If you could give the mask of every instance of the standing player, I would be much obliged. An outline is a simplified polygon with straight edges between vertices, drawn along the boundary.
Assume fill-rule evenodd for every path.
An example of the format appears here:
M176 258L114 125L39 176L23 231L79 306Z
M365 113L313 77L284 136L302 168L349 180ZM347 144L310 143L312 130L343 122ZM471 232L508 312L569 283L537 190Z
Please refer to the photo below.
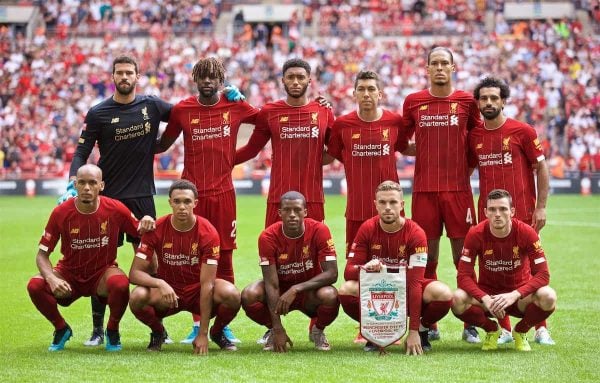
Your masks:
M458 288L454 295L453 312L460 319L484 329L487 334L481 350L495 350L498 346L498 339L501 333L498 323L488 318L488 314L499 319L511 314L523 319L516 324L512 333L515 343L515 348L520 351L531 351L526 335L530 328L544 320L554 312L557 298L555 291L549 287L549 273L545 255L536 232L529 224L514 218L515 211L510 194L506 190L496 189L487 194L486 220L471 228L466 238L458 269ZM475 277L474 267L477 260L479 267L478 277Z
M428 244L428 261L424 277L435 279L439 255L439 244L443 226L450 241L454 264L457 265L465 236L468 230L476 221L467 160L467 132L481 124L480 114L473 96L466 92L454 89L452 85L452 74L455 70L452 51L444 47L435 47L428 54L427 69L431 88L408 95L403 106L403 119L407 132L407 138L415 134L416 160L411 211L413 220L423 228L427 236ZM466 326L462 338L471 343L481 342L474 326ZM429 335L432 340L439 339L439 330L433 329Z
M225 69L219 60L211 57L199 60L193 68L192 77L197 86L199 94L183 100L173 107L167 128L161 138L158 151L164 151L174 142L182 131L184 139L184 166L182 178L190 181L196 185L200 199L194 210L195 214L207 219L218 230L221 246L217 277L234 283L234 274L232 258L233 251L236 247L236 211L235 192L231 175L234 165L238 132L241 123L254 124L258 110L247 103L229 101L222 95L220 90L223 85L225 77ZM196 337L201 318L195 317L192 332L181 343L191 343ZM236 343L240 342L227 326L225 333L230 340Z
M210 337L222 350L233 351L237 350L236 346L227 339L223 333L223 328L235 317L240 307L240 294L233 284L216 277L219 254L219 235L215 228L205 219L194 214L193 210L198 202L198 194L196 188L190 181L178 180L173 183L169 190L169 203L172 209L172 213L157 220L156 231L143 236L130 270L131 282L138 285L131 293L130 304L131 310L137 318L152 329L148 351L160 351L165 329L159 319L185 310L200 316L201 320L199 332L193 341L194 353L205 355L208 351L209 322L212 316L216 316L215 322L210 331ZM153 257L157 259L158 267L154 277L152 268Z
M444 317L450 309L452 302L452 290L440 281L423 278L427 261L427 241L424 231L413 221L401 216L404 204L402 188L396 181L385 181L377 186L374 204L378 213L360 226L349 253L344 275L346 281L339 290L339 298L345 312L356 321L360 321L359 282L359 267L363 266L369 271L380 271L382 265L397 266L403 264L407 266L407 301L410 320L408 336L406 340L406 353L410 355L419 355L432 349L427 336L429 326ZM368 341L364 351L374 351L377 347Z
M279 213L282 221L274 223L263 231L259 238L259 253L263 279L253 283L245 288L242 293L242 305L248 317L269 329L264 349L276 352L287 352L287 343L293 345L281 322L280 315L287 315L290 311L299 310L316 320L309 337L318 350L327 351L331 349L324 332L325 327L334 321L338 314L339 306L337 291L332 285L336 282L338 273L335 250L329 229L322 222L307 218L306 202L303 195L295 191L290 191L281 196Z
M534 129L529 125L504 116L503 109L510 94L510 89L504 81L493 77L486 77L474 88L474 97L478 101L480 111L484 118L484 125L469 132L469 162L471 167L477 167L479 171L480 197L478 203L478 217L485 217L485 197L494 189L503 188L512 195L515 211L515 218L528 223L539 233L545 224L546 218L545 210L549 187L549 173L541 145ZM535 341L542 344L554 344L545 323L536 325ZM500 340L500 344L512 341L509 316L499 322L504 329Z
M308 217L320 221L324 220L323 176L322 172L323 151L329 137L329 133L334 121L332 110L316 101L309 101L306 92L310 83L311 66L305 61L300 59L291 59L284 63L282 83L287 94L287 99L265 104L256 118L256 126L246 146L239 149L236 154L236 164L244 162L256 156L269 140L271 140L272 152L272 164L265 222L265 228L278 221L279 197L288 190L297 190L306 197Z
M129 296L129 282L126 275L118 267L116 261L119 233L124 231L133 236L137 235L138 228L143 232L154 228L154 219L145 215L139 223L128 209L120 202L107 197L98 197L104 186L101 169L94 165L85 165L77 170L75 186L79 196L56 207L50 217L39 245L36 261L40 273L29 280L27 288L32 301L36 307L55 327L54 337L48 351L58 351L64 349L66 342L72 337L72 329L60 314L57 305L68 306L82 296L96 296L111 307L106 332L106 351L120 351L122 347L120 342L119 323L126 309ZM53 269L49 257L60 239L63 256Z
M71 181L64 196L60 198L59 203L74 194L72 190L74 177L78 169L86 163L93 148L97 142L100 154L98 165L103 170L105 185L103 195L119 200L127 206L138 219L145 215L156 217L153 195L155 191L153 165L155 145L160 122L168 122L171 105L154 96L136 95L136 86L139 76L137 63L132 57L121 56L114 59L112 66L112 76L115 87L114 95L91 108L86 115L85 123L70 169ZM93 332L90 339L83 344L89 346L96 346L103 343L103 322L106 305L92 297ZM128 234L126 239L135 246L139 243L139 239ZM119 240L119 247L123 242L123 234Z

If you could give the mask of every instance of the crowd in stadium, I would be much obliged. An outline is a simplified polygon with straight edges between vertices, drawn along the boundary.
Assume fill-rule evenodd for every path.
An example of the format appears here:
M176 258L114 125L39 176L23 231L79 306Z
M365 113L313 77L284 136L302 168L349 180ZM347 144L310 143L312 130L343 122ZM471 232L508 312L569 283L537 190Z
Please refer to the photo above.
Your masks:
M182 17L199 28L212 26L219 14L221 2L119 1L59 1L44 2L44 15L48 28L40 28L30 40L6 27L0 27L0 142L0 178L39 177L65 177L88 109L113 93L114 87L110 75L110 63L114 57L125 52L136 56L141 64L138 94L156 94L172 104L195 92L190 80L191 68L200 56L215 55L225 61L228 82L238 86L252 105L258 106L281 97L280 69L284 61L293 56L305 58L313 68L312 96L323 95L332 102L335 114L339 115L355 108L352 92L354 77L361 68L378 72L384 83L384 107L400 112L406 95L427 87L426 54L432 44L426 40L408 37L430 32L427 25L444 25L446 31L458 31L437 42L454 51L457 68L454 83L457 88L470 91L482 75L493 74L507 80L512 92L506 111L507 115L524 121L534 126L543 143L553 177L560 178L600 171L600 43L597 38L585 35L578 20L531 20L508 24L498 13L494 34L485 33L481 17L481 2L461 1L467 11L454 14L444 1L434 10L427 7L415 10L418 1L395 1L399 10L393 28L411 25L421 29L394 31L382 27L382 34L399 36L371 40L375 26L389 2L367 2L373 6L339 6L335 0L322 7L306 7L320 13L319 39L300 37L292 22L287 35L276 28L266 37L240 35L230 43L213 34L199 34L193 38L175 38L173 34ZM108 32L91 43L70 37L85 34L85 30L135 34L137 30L145 30L148 35L158 37L145 44L116 39ZM175 145L171 151L157 158L157 169L178 171L182 165L183 145ZM253 164L257 168L268 166L268 151ZM399 157L399 168L410 164L411 160ZM305 11L304 19L312 22L313 14Z

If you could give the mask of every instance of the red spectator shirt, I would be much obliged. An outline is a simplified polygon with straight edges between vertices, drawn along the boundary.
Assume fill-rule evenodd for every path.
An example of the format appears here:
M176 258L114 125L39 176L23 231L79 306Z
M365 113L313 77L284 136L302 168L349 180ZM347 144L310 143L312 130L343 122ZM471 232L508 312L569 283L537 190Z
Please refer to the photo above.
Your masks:
M219 257L219 236L216 230L209 221L196 215L196 222L192 229L185 232L179 231L172 226L171 219L172 215L170 214L157 219L156 229L143 235L135 256L151 262L155 253L158 261L157 277L164 280L177 292L183 291L186 287L200 282L201 264L217 265Z
M239 128L241 123L247 123L254 124L258 110L245 102L238 102L228 101L223 95L215 105L206 106L199 103L196 97L192 96L181 101L173 107L169 120L168 126L164 133L167 137L176 138L183 130L184 144L184 166L182 177L194 183L198 189L199 196L209 196L223 193L233 189L231 173L234 166L236 145Z
M309 280L323 272L321 262L336 261L336 253L332 237L329 230L325 224L309 218L304 218L304 234L297 238L289 238L283 233L282 222L275 223L264 230L259 237L258 243L260 262L261 266L275 265L277 270L280 291L286 291L292 286Z
M511 232L506 238L498 238L492 235L489 226L489 221L485 220L470 229L465 239L464 246L459 262L457 281L458 286L480 302L483 296L505 293L518 290L522 297L532 294L538 289L549 284L549 272L544 252L538 235L533 228L524 222L513 218ZM475 279L474 268L477 259L479 269L478 280Z
M531 126L516 120L509 118L500 128L493 130L487 130L481 126L469 132L469 163L471 168L478 167L479 175L480 194L478 205L479 219L484 220L487 196L491 190L499 188L507 190L511 194L516 212L514 217L526 222L531 223L536 203L536 188L533 170L532 166L545 159L542 148L535 131Z
M305 196L307 202L324 202L322 162L324 147L329 138L329 133L334 121L332 110L322 106L317 101L312 101L303 106L290 106L283 99L265 105L260 111L256 119L255 129L246 146L237 151L236 163L244 162L253 157L270 139L272 148L272 164L268 199L268 203L277 203L283 193L293 190L300 192Z
M61 251L63 255L56 265L58 271L64 270L81 283L87 283L101 270L116 263L119 232L125 232L134 237L140 236L137 231L138 221L135 217L123 203L105 196L99 196L99 202L98 209L92 213L83 213L78 210L75 204L76 198L71 199L55 207L51 214L39 244L39 249L51 254L60 238L61 242Z
M407 139L415 133L416 151L416 159L414 181L414 192L470 191L469 171L467 160L467 132L481 124L480 113L476 102L472 95L463 91L455 90L449 97L435 97L426 89L409 95L404 102L403 109L403 121L407 131Z
M422 301L422 287L427 259L427 240L426 235L422 228L414 221L407 219L401 229L392 233L384 231L380 224L380 216L374 216L362 224L358 231L348 256L348 262L345 272L345 280L359 280L359 270L357 266L361 266L373 259L378 259L386 265L395 266L403 265L407 267L407 293L410 322L409 329L418 330L420 321Z
M401 151L405 149L406 140L397 138L405 135L402 123L402 117L395 113L385 110L380 119L371 122L363 121L355 111L338 118L333 125L331 137L328 144L328 154L343 162L348 186L348 196L346 208L346 218L350 220L363 221L377 214L373 201L374 192L378 185L385 180L399 181L396 167L395 150Z

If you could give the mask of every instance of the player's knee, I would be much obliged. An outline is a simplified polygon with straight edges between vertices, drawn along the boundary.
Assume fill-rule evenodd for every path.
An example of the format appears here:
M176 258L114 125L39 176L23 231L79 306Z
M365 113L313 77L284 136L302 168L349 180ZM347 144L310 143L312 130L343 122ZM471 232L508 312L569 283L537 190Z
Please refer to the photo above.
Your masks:
M338 291L332 286L325 286L320 288L317 292L317 296L322 303L328 306L332 306L337 304L338 300Z
M241 293L241 301L244 306L250 305L258 301L262 300L264 294L264 290L260 281L251 284L244 288Z
M345 295L358 296L358 285L357 281L345 281L340 287L338 294L341 295Z
M34 277L29 280L29 281L27 285L27 289L30 296L36 295L45 290L46 283L44 279L39 277Z
M557 299L557 295L554 289L548 286L541 287L536 293L538 306L543 310L548 311L553 310L555 307Z
M150 296L149 289L145 287L141 286L136 286L130 293L129 304L131 308L139 307L140 306L144 306L148 301Z
M241 295L238 289L231 283L227 281L223 280L217 280L215 284L214 295L215 303L220 304L225 304L225 306L232 308L236 308L240 306Z
M465 291L461 289L456 289L458 290L454 291L452 299L453 299L452 310L454 314L458 314L459 315L463 313L466 309L467 304L469 301L469 296Z
M129 292L129 282L128 277L123 274L118 274L116 275L110 276L107 280L106 284L109 294L114 293L118 293Z
M431 283L426 289L431 288L431 301L447 301L453 299L453 292L448 286L441 282L436 281Z

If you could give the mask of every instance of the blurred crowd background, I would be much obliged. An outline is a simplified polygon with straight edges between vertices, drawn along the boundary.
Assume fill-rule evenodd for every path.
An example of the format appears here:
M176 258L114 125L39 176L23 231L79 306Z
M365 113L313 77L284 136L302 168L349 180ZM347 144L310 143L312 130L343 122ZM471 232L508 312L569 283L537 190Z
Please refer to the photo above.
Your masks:
M482 76L492 74L507 80L512 90L505 114L533 125L541 139L554 178L578 177L600 171L600 6L598 1L573 1L574 13L558 18L542 18L525 15L521 19L505 18L506 1L496 0L371 0L359 1L314 0L276 2L293 8L283 21L268 15L262 22L242 11L237 1L113 0L9 1L19 7L33 6L38 20L27 25L3 24L0 18L0 179L35 178L66 178L87 109L114 93L111 75L113 57L126 53L137 58L141 70L137 94L153 94L173 103L197 92L189 76L197 58L212 55L224 60L228 82L238 86L252 105L259 106L284 96L280 80L282 64L291 57L305 58L313 67L311 97L322 95L332 102L336 116L356 108L352 95L354 77L360 69L376 70L383 80L384 107L400 113L406 95L427 87L426 54L433 45L445 45L454 51L457 69L454 80L455 88L471 91ZM181 140L165 154L156 157L157 177L178 176L184 158ZM269 170L270 154L268 147L253 161L236 168L233 176L261 178ZM401 176L411 177L414 161L398 154L397 166ZM333 177L343 174L342 166L336 162L325 169L326 175ZM243 127L239 140L244 143L253 127ZM265 5L266 1L249 1L243 4Z

